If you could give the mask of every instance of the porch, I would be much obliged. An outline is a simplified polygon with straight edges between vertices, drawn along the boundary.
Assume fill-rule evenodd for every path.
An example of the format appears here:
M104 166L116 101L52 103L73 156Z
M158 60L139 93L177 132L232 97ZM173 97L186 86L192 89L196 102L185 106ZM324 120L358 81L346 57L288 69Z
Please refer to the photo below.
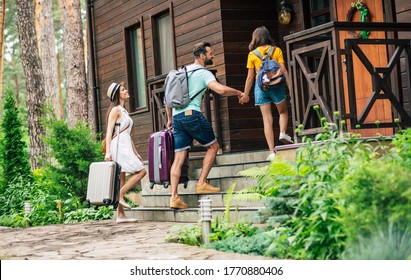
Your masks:
M374 136L378 133L388 136L393 135L396 128L411 126L411 111L410 107L411 93L409 89L411 78L411 56L410 39L411 23L376 22L372 23L342 22L330 22L325 24L284 37L287 47L287 56L289 60L289 72L292 85L290 90L293 128L300 126L304 129L294 130L294 137L298 142L303 135L312 136L323 131L325 122L338 124L340 130L360 133L364 136ZM358 30L370 32L370 37L366 39L360 38ZM315 111L314 106L319 106L319 112Z

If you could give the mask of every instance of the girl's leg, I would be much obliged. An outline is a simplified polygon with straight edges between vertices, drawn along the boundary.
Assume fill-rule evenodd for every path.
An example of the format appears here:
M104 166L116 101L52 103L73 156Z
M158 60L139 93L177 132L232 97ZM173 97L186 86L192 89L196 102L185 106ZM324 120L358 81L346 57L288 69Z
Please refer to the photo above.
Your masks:
M122 186L120 189L120 199L124 200L124 195L130 190L139 182L140 182L142 178L146 175L147 171L144 169L143 169L138 172L130 176L130 177L125 184L121 185ZM125 172L124 174L124 181L125 179ZM121 174L123 175L123 171Z
M279 114L279 120L280 132L282 133L286 133L286 131L288 124L288 109L287 104L285 99L284 101L279 104L276 104Z
M273 119L271 107L271 103L267 103L267 104L260 105L260 110L262 114L264 126L264 132L267 143L269 148L270 154L274 153L274 151L275 146L274 142Z
M142 170L134 174L125 182L125 172L121 172L120 177L120 190L119 199L123 201L124 201L124 195L130 190L146 175L147 171L143 168ZM117 210L117 218L127 218L124 212L124 208L119 202Z

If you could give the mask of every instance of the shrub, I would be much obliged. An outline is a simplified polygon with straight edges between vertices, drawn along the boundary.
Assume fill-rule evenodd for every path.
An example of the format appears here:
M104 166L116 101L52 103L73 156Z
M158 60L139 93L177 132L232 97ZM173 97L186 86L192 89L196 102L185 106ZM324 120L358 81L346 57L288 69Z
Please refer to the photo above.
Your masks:
M381 224L374 226L371 232L365 236L359 236L354 243L353 241L347 245L347 249L342 256L343 259L356 260L411 260L411 233L408 227L397 223L385 223L383 226Z
M411 174L408 169L395 162L386 162L382 160L373 160L373 161L362 163L353 163L344 179L341 183L341 191L337 193L337 197L341 202L339 208L341 214L340 220L344 227L350 241L354 241L358 235L366 237L373 233L376 225L390 223L411 225Z
M32 182L33 178L30 166L27 145L23 140L22 121L17 107L16 106L14 94L10 89L6 89L6 93L4 107L4 116L1 125L2 131L2 135L0 149L0 163L2 167L3 175L3 182L0 187L0 194L2 194L7 185L17 177L28 182Z
M49 155L51 160L45 164L44 177L45 183L49 185L52 191L62 197L67 197L68 192L85 200L89 168L91 162L100 161L104 158L101 152L101 144L95 141L96 137L92 132L90 127L84 123L80 122L73 128L69 128L65 121L52 119L45 122L48 133L44 140L46 144L50 147L50 151Z

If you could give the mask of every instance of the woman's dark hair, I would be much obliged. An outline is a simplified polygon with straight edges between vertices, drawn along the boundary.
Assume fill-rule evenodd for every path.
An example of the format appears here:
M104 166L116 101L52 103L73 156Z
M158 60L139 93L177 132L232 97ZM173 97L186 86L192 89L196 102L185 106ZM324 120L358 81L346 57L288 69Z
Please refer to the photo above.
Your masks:
M207 52L206 47L211 47L211 44L207 42L202 42L195 44L195 45L193 49L193 54L195 58L199 58L201 54L204 54L204 56Z
M256 28L253 33L252 35L252 39L249 45L249 50L251 51L257 48L258 47L266 45L274 45L274 40L272 39L268 30L265 26L261 26L257 28Z

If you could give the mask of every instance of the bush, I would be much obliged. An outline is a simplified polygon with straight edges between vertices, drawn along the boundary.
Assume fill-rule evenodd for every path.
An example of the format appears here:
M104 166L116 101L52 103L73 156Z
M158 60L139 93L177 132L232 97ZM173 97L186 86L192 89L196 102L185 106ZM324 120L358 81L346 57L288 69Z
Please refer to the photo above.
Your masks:
M0 194L2 195L5 187L17 177L28 182L32 182L33 178L29 162L29 157L27 145L23 140L22 121L15 103L15 98L13 92L7 88L6 93L4 107L4 116L1 125L2 130L0 150L0 162L3 173L2 183L0 185Z
M390 223L411 225L411 173L408 168L404 168L400 164L393 162L385 162L381 160L374 160L369 162L353 164L341 184L341 189L337 196L341 203L339 207L340 213L340 221L343 225L350 241L356 241L356 236L360 235L366 237L373 233L376 225Z
M90 127L84 123L80 122L73 128L69 128L66 122L61 120L49 120L45 123L47 130L47 135L44 140L46 144L50 147L49 155L51 160L45 164L44 175L42 178L43 182L49 186L52 192L62 197L67 197L68 193L72 194L79 197L84 200L86 195L89 167L92 162L104 160L101 151L101 144L95 141L96 137L92 132Z
M381 224L373 227L372 231L364 236L360 236L353 242L347 245L347 249L342 256L343 259L356 260L411 260L411 233L408 227L397 223L389 223L382 226Z

